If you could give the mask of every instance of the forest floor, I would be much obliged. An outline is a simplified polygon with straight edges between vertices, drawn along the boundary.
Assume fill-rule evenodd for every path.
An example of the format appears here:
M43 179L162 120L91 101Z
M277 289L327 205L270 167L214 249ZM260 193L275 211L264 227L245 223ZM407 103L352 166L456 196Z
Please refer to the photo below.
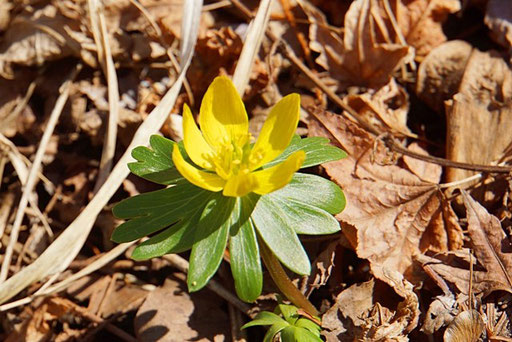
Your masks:
M259 26L264 38L250 61L243 98L249 117L250 132L256 137L271 107L287 94L300 93L302 109L297 133L303 137L323 136L348 153L349 157L306 170L339 184L347 199L346 208L336 216L342 231L326 236L300 236L313 266L310 276L288 275L321 313L323 339L330 341L512 341L512 180L512 68L512 6L505 0L272 0L268 20ZM245 46L249 23L265 1L241 0L204 1L196 38L184 22L183 8L198 1L174 0L19 0L0 3L0 309L1 341L260 341L266 331L261 327L239 330L256 312L275 309L278 290L265 272L263 293L254 304L237 300L227 252L212 285L190 294L186 284L187 252L144 261L130 259L135 244L115 244L109 237L122 221L112 215L112 207L124 198L163 188L127 172L126 160L134 145L148 145L151 133L177 141L183 138L181 110L186 103L196 115L205 91L216 76L234 74ZM166 108L161 102L180 80L184 46L193 48L185 80ZM140 128L153 113L164 115L164 126Z

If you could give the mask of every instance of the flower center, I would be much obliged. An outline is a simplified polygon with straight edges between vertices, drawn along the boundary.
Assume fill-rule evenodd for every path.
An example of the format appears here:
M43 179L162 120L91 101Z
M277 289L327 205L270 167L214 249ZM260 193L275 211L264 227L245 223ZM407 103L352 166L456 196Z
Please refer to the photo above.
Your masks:
M232 141L225 137L216 147L214 156L209 156L208 161L213 165L213 169L218 175L226 180L241 173L246 174L250 173L253 169L253 166L256 165L263 156L262 152L256 153L251 153L250 134L235 137Z

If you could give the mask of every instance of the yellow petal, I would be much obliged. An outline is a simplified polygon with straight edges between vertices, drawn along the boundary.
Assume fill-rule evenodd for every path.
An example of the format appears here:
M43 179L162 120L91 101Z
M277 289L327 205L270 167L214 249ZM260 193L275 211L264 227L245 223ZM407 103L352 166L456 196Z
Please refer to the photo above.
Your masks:
M281 154L289 144L294 134L298 124L300 109L300 96L297 94L290 94L279 101L272 109L262 128L258 138L251 152L249 159L251 162L251 169L254 170L271 161Z
M222 178L215 174L202 171L193 166L184 160L177 145L175 143L172 155L172 159L176 167L182 176L188 180L192 184L210 191L216 192L221 190L226 182Z
M189 107L185 104L183 108L183 123L184 145L188 155L195 164L205 169L213 169L212 163L208 160L207 156L213 156L214 152L208 143L207 143L195 122Z
M253 172L252 174L256 181L256 186L253 191L254 192L261 195L275 191L287 185L291 180L293 175L300 167L303 163L305 158L305 152L301 150L293 153L283 162L264 170Z
M224 76L216 77L209 87L203 98L200 109L200 117L199 119L201 130L207 142L213 147L218 146L223 142L229 142L233 141L241 146L243 146L247 140L248 130L248 117L242 100L230 79ZM237 140L242 139L242 141Z
M223 194L225 196L238 197L242 197L248 194L254 190L257 185L257 182L252 173L247 174L241 173L228 179L224 187Z

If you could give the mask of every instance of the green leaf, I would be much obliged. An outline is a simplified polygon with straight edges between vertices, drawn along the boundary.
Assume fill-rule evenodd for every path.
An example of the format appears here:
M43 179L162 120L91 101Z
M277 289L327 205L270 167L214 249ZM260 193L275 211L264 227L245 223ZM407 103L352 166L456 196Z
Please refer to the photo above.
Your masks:
M282 304L278 304L278 305L275 310L276 314L278 313L282 314L285 320L290 324L294 325L298 318L299 318L298 311L297 307L293 305Z
M320 336L321 327L312 321L306 318L300 318L295 324L296 327L300 327L308 330L314 334L318 336Z
M282 154L272 161L264 166L263 168L267 168L283 161L294 152L302 149L306 154L306 158L302 166L304 168L321 164L326 162L338 160L346 157L347 155L344 151L330 144L329 139L322 137L315 137L301 138L297 135L295 135L289 145Z
M322 340L319 335L317 335L310 331L306 329L297 327L294 327L294 341L301 342L322 342ZM285 340L283 337L283 342L285 342ZM282 337L282 332L281 335Z
M296 173L289 184L283 188L270 194L273 196L277 196L284 199L307 204L324 210L332 214L336 214L342 211L346 204L346 200L342 190L334 183L324 178L314 175L300 173Z
M340 231L340 226L337 220L329 213L319 208L292 200L286 200L272 193L265 197L274 202L274 205L280 207L282 211L285 215L284 219L289 227L292 227L297 234L314 235L332 234Z
M183 178L174 166L172 159L172 152L175 142L158 135L152 135L150 138L150 143L151 149L144 146L138 146L132 150L132 157L138 161L127 164L130 170L130 171L140 177L156 183L166 185L173 184Z
M189 271L187 277L188 288L190 292L197 291L206 285L206 284L216 272L222 260L222 257L227 244L229 228L231 227L231 217L235 201L234 197L224 197L219 191L205 208L195 230L195 242L193 246L189 261Z
M290 326L284 321L281 322L283 323L277 323L271 326L267 332L264 337L263 342L272 342L275 336L281 331Z
M258 244L252 220L247 218L238 229L231 229L230 248L230 264L235 284L236 291L239 298L248 302L253 302L261 294L263 279ZM232 222L240 221L239 217L243 215L244 209L242 203L242 199L238 199L237 204L237 210L233 211L234 215L238 210L237 217L232 217Z
M199 220L200 214L200 210L193 215L145 241L137 246L134 250L131 256L134 260L146 260L152 258L159 257L166 254L175 253L179 253L190 249L195 241L194 228Z
M296 336L296 332L298 329L293 326L288 326L280 331L280 335L281 339L282 342L295 342L297 341Z
M251 217L259 234L267 245L276 256L284 265L297 274L306 275L310 273L311 267L308 257L297 235L284 218L285 214L281 208L274 205L273 201L266 196L262 196L257 203ZM245 197L250 199L254 196L250 195Z
M279 324L283 324L287 325L289 324L285 321L279 316L274 313L266 311L262 311L257 314L255 318L251 321L242 326L241 329L245 329L249 327L255 326L259 326Z
M205 205L213 193L195 186L189 183L183 182L169 188L164 189L139 195L126 199L119 203L113 208L113 212L116 217L123 219L132 219L117 227L114 231L111 238L114 241L120 243L132 241L151 234L171 225L184 218L189 217L195 212Z

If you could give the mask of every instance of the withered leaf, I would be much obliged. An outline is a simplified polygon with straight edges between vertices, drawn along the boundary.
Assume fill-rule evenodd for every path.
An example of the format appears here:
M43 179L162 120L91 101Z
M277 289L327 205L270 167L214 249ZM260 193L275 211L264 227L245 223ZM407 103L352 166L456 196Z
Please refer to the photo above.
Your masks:
M385 293L390 289L379 287L373 279L367 282L353 285L339 294L335 304L323 315L322 324L328 341L407 341L407 333L414 329L417 325L419 314L418 298L412 290L412 284L403 279L402 275L397 272L383 269L381 273L386 275L388 282L395 292L404 298L393 310L381 305L378 301L389 295Z
M486 209L472 198L468 193L464 192L462 194L467 213L468 223L468 233L471 239L472 248L480 265L486 269L482 270L474 269L473 276L472 289L475 294L482 293L485 297L494 291L499 290L507 291L512 293L512 277L508 270L512 269L512 245L506 236L497 217L488 213ZM466 268L462 268L457 265L451 265L438 259L422 255L417 255L416 259L423 264L427 264L438 274L448 281L452 283L463 293L468 294L470 281L469 283L470 272L468 263L462 263Z
M457 315L452 322L445 331L444 336L444 342L477 342L483 332L485 325L481 316L476 310L467 310L469 311L464 311Z
M419 66L416 87L416 92L421 99L438 113L440 114L444 112L445 106L444 102L449 99L458 91L462 77L473 48L469 43L459 40L455 40L444 43L432 50L425 58Z
M512 72L505 61L498 54L491 52L483 52L473 49L466 66L460 85L458 93L453 96L453 100L447 107L447 139L446 154L448 159L463 162L481 164L487 164L500 158L502 154L512 140L512 103L510 99L512 95ZM449 168L446 175L446 180L450 182L462 179L473 175L471 171Z
M144 341L214 341L219 342L228 340L226 337L229 333L229 320L226 313L221 307L221 300L206 290L188 295L183 282L168 278L162 287L157 289L148 295L143 305L139 308L135 320L135 329L139 340Z
M311 23L310 28L310 49L321 54L315 61L329 72L331 77L339 82L338 90L343 91L346 87L355 85L373 88L379 88L388 83L394 70L402 64L407 56L413 52L407 45L397 44L376 37L382 36L375 32L376 28L382 28L376 22L375 15L378 10L376 2L367 0L355 0L351 5L345 16L344 34L343 39L336 33L329 29L324 15L312 6L301 4Z
M485 267L488 272L487 279L482 279L482 284L488 284L486 291L503 290L512 292L512 279L509 270L512 270L512 245L502 228L499 219L493 215L489 214L485 208L477 202L467 193L463 192L462 194L467 213L468 223L468 232L471 238L474 252L479 262Z
M413 1L397 1L392 3L398 8L394 11L397 13L396 18L400 30L408 44L412 45L415 49L416 56L425 56L434 48L446 41L446 37L443 31L442 25L447 18L449 14L458 12L461 8L461 4L459 0L417 0Z
M407 126L407 114L409 110L409 100L408 95L404 88L397 84L397 82L392 78L389 83L385 85L375 92L368 92L361 94L350 94L344 97L344 101L353 109L359 113L363 117L364 117L382 132L390 131L405 136L410 135L411 132Z
M347 198L347 208L336 217L341 221L344 232L355 247L357 253L360 258L368 259L374 275L385 282L385 277L379 273L379 266L404 274L412 263L412 256L425 250L445 251L451 248L458 249L462 244L462 233L459 227L445 223L445 216L441 207L445 201L436 184L423 181L414 174L398 165L383 163L388 155L386 149L381 143L375 143L372 137L353 123L334 114L318 111L315 115L318 120L310 120L309 131L311 135L326 136L348 153L348 158L323 165L329 176L341 186Z
M488 0L484 21L486 25L489 27L492 38L498 43L506 48L510 49L512 42L512 8L508 2L500 0Z

